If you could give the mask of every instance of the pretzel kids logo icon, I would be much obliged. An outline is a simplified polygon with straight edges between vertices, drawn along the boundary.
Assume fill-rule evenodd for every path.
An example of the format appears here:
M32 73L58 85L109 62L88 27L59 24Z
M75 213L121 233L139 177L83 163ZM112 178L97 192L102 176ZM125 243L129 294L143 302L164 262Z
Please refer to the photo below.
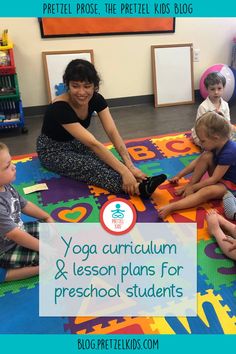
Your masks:
M120 198L115 198L110 201L106 202L102 207L100 213L100 222L102 226L105 230L111 234L116 235L122 235L127 233L134 227L137 218L136 211L133 205L128 201L124 199Z

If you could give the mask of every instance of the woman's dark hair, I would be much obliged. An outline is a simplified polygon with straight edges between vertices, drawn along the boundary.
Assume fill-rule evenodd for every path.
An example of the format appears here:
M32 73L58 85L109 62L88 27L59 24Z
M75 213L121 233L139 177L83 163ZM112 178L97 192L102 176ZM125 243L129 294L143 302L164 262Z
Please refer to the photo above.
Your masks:
M63 76L63 80L64 84L68 87L70 81L77 81L93 83L96 91L100 90L99 89L100 78L93 64L86 60L80 59L73 59L68 65Z

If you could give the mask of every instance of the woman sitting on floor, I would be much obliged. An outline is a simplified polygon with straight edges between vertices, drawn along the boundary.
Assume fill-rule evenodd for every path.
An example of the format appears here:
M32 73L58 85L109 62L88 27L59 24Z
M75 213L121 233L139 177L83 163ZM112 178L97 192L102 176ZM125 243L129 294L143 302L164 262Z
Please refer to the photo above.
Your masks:
M56 173L101 187L115 194L123 192L128 193L132 195L139 194L143 197L149 197L153 193L157 186L166 180L166 176L162 175L149 178L140 170L133 165L124 143L116 127L105 99L98 92L100 79L94 66L90 62L80 59L75 59L68 64L63 77L63 81L67 88L67 92L57 97L49 106L44 117L41 135L37 138L37 151L41 164L46 168ZM122 159L123 163L118 160L112 153L87 130L90 124L93 111L96 111L106 133L115 147Z

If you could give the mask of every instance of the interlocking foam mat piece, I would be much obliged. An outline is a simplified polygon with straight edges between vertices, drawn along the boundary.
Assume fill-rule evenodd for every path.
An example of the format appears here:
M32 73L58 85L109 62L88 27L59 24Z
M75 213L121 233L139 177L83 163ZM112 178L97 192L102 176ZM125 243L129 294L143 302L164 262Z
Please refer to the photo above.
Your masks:
M198 317L68 317L38 317L39 293L38 276L25 280L0 284L0 333L23 334L72 334L77 333L110 334L114 333L139 334L236 334L236 266L234 262L223 255L214 240L208 233L206 227L205 215L207 210L213 207L222 212L222 205L220 201L213 201L192 209L177 212L167 218L165 222L196 222L198 227ZM50 213L57 222L99 222L99 209L106 201L115 197L105 190L66 178L47 171L40 164L36 154L24 156L20 156L13 159L17 168L17 178L14 184L18 191L23 194L23 188L38 183L47 183L49 190L28 194L27 199L37 204ZM127 146L133 162L149 176L164 172L169 178L175 174L199 154L199 150L190 142L188 132L128 141ZM139 197L119 196L130 200L137 209L137 222L163 222L158 217L158 207L164 205L177 198L174 194L174 187L166 182L155 191L151 200L142 201ZM182 179L180 183L185 183L187 179ZM113 152L113 146L107 146ZM27 216L23 221L30 221Z

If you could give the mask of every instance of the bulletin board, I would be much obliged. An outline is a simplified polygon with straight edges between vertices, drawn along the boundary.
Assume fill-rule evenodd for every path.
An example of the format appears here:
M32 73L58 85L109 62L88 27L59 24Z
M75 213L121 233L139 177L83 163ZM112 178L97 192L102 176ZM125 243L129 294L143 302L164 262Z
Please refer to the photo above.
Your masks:
M63 75L66 68L70 61L77 59L83 59L94 63L94 59L93 50L90 49L88 50L60 51L42 52L44 68L47 88L48 96L50 102L57 96L61 94L65 91L65 87L63 83Z
M175 18L170 17L170 18L163 17L151 18L92 18L65 18L39 18L40 29L42 38L64 37L79 36L109 35L135 34L142 33L142 34L149 33L175 33Z
M191 42L187 44L155 45L151 46L152 62L152 71L155 103L155 107L177 105L194 103L194 92L193 69L193 46Z

